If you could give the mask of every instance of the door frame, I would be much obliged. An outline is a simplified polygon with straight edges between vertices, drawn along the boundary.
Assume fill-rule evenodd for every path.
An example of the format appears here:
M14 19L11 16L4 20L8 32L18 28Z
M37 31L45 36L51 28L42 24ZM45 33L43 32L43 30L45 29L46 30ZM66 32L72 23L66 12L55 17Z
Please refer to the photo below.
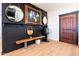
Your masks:
M72 12L59 15L59 41L61 41L61 22L60 17L63 16L72 14L76 14L76 23L77 21L76 26L76 30L77 28L76 33L76 45L78 45L78 15L79 11L76 11Z

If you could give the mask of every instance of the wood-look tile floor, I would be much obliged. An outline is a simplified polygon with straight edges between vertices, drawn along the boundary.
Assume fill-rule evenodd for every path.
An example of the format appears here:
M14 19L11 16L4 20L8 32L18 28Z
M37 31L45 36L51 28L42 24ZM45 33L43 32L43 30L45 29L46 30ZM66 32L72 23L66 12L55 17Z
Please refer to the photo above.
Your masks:
M48 42L43 42L40 44L39 45L35 44L28 46L29 47L19 49L6 54L4 55L9 56L79 56L79 47L75 45L70 44L62 42L52 41Z

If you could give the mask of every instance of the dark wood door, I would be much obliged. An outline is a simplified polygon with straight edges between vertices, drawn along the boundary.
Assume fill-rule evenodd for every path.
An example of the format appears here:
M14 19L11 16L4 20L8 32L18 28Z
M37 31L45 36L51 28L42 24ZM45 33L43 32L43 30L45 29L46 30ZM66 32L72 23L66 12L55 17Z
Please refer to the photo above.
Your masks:
M61 38L60 36L60 41L61 41L73 44L77 44L77 18L76 14L70 14L66 15L60 16L60 29L61 29L60 34Z

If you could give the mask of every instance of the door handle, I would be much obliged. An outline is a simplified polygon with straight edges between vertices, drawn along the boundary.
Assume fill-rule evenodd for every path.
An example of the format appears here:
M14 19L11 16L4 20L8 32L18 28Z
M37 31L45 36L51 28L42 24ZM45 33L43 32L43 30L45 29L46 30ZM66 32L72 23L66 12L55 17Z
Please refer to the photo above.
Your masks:
M76 29L71 29L74 31L76 31Z
M74 31L76 31L76 28L71 29Z

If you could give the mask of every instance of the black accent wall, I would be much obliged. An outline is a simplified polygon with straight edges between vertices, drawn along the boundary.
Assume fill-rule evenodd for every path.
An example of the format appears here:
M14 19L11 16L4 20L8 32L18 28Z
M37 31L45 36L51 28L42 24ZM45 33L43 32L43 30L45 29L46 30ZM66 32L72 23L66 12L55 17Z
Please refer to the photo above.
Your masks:
M24 19L21 21L17 23L9 21L5 14L5 11L6 7L10 4L8 3L3 3L2 6L2 54L15 50L20 48L24 47L24 43L17 45L16 42L17 40L21 40L25 38L29 38L29 37L26 32L27 27L29 26L33 26L34 32L32 36L33 37L42 36L40 35L45 35L46 37L44 40L47 40L47 35L46 36L43 32L44 26L42 25L36 25L28 24L24 24ZM23 11L24 13L24 4L26 3L20 3L21 8ZM32 42L28 42L28 45L35 43L35 41L30 41ZM18 4L16 3L12 3L12 5L14 5L18 6ZM28 3L27 5L30 5L36 8L38 7L36 7ZM43 9L42 11L44 11L45 15L47 15L47 11L46 13ZM40 9L40 10L41 10L42 9ZM46 24L46 26L47 26L47 25ZM38 8L38 9L39 9L39 8Z

